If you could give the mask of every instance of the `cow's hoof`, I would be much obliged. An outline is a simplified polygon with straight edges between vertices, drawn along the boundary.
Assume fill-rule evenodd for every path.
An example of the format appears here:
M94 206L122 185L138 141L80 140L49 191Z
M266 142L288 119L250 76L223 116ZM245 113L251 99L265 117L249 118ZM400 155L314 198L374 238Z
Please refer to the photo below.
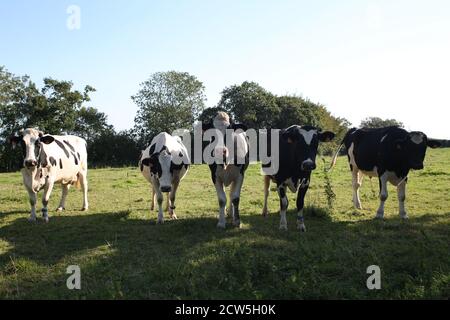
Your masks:
M362 210L363 208L361 204L357 204L356 206L355 204L355 208L358 210Z
M178 220L177 216L174 214L173 214L170 216L171 220Z
M376 220L383 220L384 218L384 212L377 212L376 216L375 217Z
M162 219L158 219L157 222L158 225L160 225L164 224L164 220Z
M304 224L298 224L297 229L301 232L303 233L306 232L306 228Z
M270 213L266 210L263 210L262 215L264 218L267 218L269 214Z
M29 222L34 223L37 221L37 218L34 216L30 217L28 219Z
M400 213L401 218L404 220L408 220L409 218L408 214L405 212L404 213Z
M288 230L287 225L283 224L280 224L279 230L280 229L282 231L287 231Z
M237 228L240 228L241 226L240 220L237 220L233 222L233 226Z
M84 207L80 210L82 211L85 212L83 211L88 211L88 207Z
M225 229L226 227L226 223L224 222L220 222L217 224L217 228L221 229Z
M58 207L56 211L58 212L62 212L66 209L63 207L59 207L59 209Z

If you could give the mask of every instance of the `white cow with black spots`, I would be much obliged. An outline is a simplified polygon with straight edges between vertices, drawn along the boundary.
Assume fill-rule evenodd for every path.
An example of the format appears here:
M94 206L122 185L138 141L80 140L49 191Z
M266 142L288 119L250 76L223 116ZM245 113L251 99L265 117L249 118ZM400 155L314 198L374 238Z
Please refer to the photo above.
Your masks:
M139 162L140 170L147 181L150 182L152 190L152 203L151 210L154 209L155 196L158 204L158 224L162 224L164 221L162 204L163 202L163 193L169 193L168 202L168 208L171 219L177 219L175 212L176 207L175 205L176 193L180 183L187 173L190 165L190 158L186 148L179 137L169 135L168 133L163 132L154 137L149 147L142 152Z
M24 157L23 167L21 171L25 187L29 195L31 207L31 212L30 221L36 221L36 209L37 195L40 190L45 189L42 200L43 206L42 211L43 219L48 223L48 204L51 193L55 184L62 184L62 196L57 211L65 210L65 201L71 185L81 186L83 193L83 203L82 210L88 210L88 199L87 195L88 191L87 170L88 170L87 157L86 141L80 137L68 135L62 136L44 134L43 132L36 129L29 128L22 130L18 136L11 137L10 140L14 148L18 143L22 146Z
M204 133L212 129L211 136L216 138L221 137L223 141L213 141L209 144L207 152L211 151L210 157L212 163L208 163L210 168L212 181L215 187L219 204L219 221L216 227L221 228L226 228L226 220L225 215L227 199L225 191L225 187L230 186L230 194L228 215L232 216L234 226L241 227L239 208L241 190L243 185L245 173L249 165L249 146L246 133L247 127L242 124L236 124L231 121L229 115L224 112L218 112L216 116L208 123L202 123L202 129Z

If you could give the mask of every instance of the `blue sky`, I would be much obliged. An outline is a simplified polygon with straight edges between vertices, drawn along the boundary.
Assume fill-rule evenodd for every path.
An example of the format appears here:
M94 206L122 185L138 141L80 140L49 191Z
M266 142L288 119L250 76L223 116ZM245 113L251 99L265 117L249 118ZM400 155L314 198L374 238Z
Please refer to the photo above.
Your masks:
M1 0L0 5L0 64L15 74L29 74L39 85L46 75L63 80L72 80L78 89L88 84L97 88L91 104L107 114L110 122L119 130L132 127L136 108L129 97L138 91L140 85L152 72L172 70L186 71L195 75L205 84L209 107L218 102L222 88L247 80L255 81L276 94L299 94L326 105L334 115L344 117L356 125L366 116L378 116L400 119L411 130L421 130L434 137L450 138L449 122L450 62L450 1L359 0L351 1L267 1L263 0L219 1L180 0L176 1L113 1ZM67 23L69 5L77 5L81 10L81 29L68 30Z

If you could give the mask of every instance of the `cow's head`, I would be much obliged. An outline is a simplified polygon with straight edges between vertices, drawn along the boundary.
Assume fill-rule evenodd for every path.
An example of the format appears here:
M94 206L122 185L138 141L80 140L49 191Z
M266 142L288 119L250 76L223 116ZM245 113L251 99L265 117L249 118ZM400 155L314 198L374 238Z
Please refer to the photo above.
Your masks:
M227 147L227 130L233 130L232 137L234 143L237 134L247 131L247 126L243 124L238 124L232 121L227 113L220 110L215 117L208 123L202 123L202 129L203 133L208 130L213 129L219 131L222 135L223 141L219 141L216 147L212 151L211 156L215 159L220 159L225 167L231 162L229 149ZM217 137L216 133L212 136ZM212 144L213 140L210 141Z
M427 147L433 148L437 148L441 146L442 142L438 140L428 138L423 132L415 131L413 132L409 132L404 138L398 139L394 142L394 151L404 159L408 162L409 167L415 170L420 170L424 168L424 161Z
M318 147L320 142L329 142L333 140L335 136L334 132L327 131L323 132L318 128L310 126L299 126L295 125L286 129L281 133L281 137L287 144L291 146L297 161L300 161L302 171L312 171L316 169L316 164L315 160L317 155Z
M38 166L39 162L38 160L41 149L41 143L40 139L44 136L43 132L36 129L28 128L30 129L24 129L20 131L19 135L11 136L10 141L14 149L19 143L21 145L23 153L24 159L23 166L28 169L32 170Z
M209 123L202 123L202 131L205 132L206 130L213 129L217 129L225 135L225 131L228 129L236 130L240 130L247 131L247 126L243 124L239 124L235 123L230 119L229 115L225 112L220 111L217 114Z
M148 166L150 171L154 178L159 180L160 190L162 192L170 192L172 183L173 171L176 170L180 170L184 163L177 164L184 157L181 152L177 155L177 159L175 162L173 156L167 149L168 148L164 146L159 152L154 152L154 147L150 149L150 155L141 160L141 165Z

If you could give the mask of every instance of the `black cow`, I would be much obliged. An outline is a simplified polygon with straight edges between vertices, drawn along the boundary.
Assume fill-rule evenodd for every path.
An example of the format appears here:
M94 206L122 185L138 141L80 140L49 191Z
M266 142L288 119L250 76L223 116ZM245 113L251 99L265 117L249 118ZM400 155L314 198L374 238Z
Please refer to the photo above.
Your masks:
M359 189L361 186L364 175L379 178L380 192L380 205L376 217L383 218L384 214L384 205L388 197L387 184L388 181L396 187L398 196L400 216L405 219L408 218L404 203L405 199L406 186L410 170L420 170L424 167L423 163L425 156L427 147L436 148L440 146L439 140L429 139L423 132L410 132L398 127L390 127L371 129L366 128L360 129L354 128L348 131L335 155L330 169L335 165L340 150L345 146L347 150L348 157L353 179L353 198L354 206L358 209L362 208L359 196Z
M274 175L265 175L264 180L264 201L263 216L267 216L268 212L267 203L271 180L277 184L277 189L280 200L280 213L281 217L280 226L280 230L287 230L286 212L288 207L288 199L286 193L287 188L293 192L298 192L297 199L297 226L300 231L305 232L306 228L304 222L303 212L305 196L309 187L312 172L316 167L315 161L319 144L321 142L328 142L334 139L335 134L329 131L323 132L318 128L310 126L301 126L295 125L280 131L279 146L279 171ZM269 145L269 149L273 157L274 147ZM269 163L263 166L263 174L265 168L269 168Z
M210 129L215 129L222 134L223 139L222 143L216 140L217 145L211 150L211 161L208 162L210 168L212 181L216 189L219 205L219 220L217 228L226 228L225 210L227 199L224 188L230 186L230 201L228 214L233 216L233 225L240 228L240 221L239 206L241 189L243 185L244 176L249 164L249 146L245 132L247 129L245 125L233 123L225 112L218 112L214 119L209 123L202 124L202 129L204 132ZM226 130L233 130L231 143L233 150L228 149ZM212 147L214 140L208 145Z

